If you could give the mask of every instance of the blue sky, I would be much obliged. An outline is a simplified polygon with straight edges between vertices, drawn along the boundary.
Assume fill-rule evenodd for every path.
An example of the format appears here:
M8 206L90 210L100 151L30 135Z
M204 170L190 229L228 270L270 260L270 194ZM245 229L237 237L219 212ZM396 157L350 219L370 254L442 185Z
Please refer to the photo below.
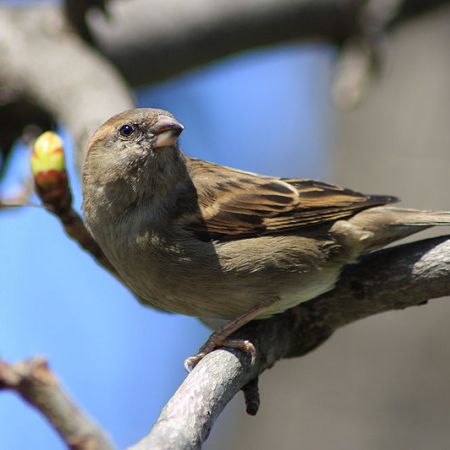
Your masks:
M208 330L192 318L158 312L142 307L126 289L93 262L91 258L65 236L56 220L43 210L33 208L0 213L0 291L2 306L0 329L0 357L13 361L35 355L45 355L66 388L79 404L107 430L119 448L132 444L145 434L157 417L161 408L184 378L183 359L196 351L208 334ZM328 103L328 70L333 55L321 46L292 45L245 53L183 76L138 92L139 105L161 107L174 113L185 126L181 142L184 151L190 155L244 169L274 175L326 178L331 174L327 162L330 107ZM27 448L64 449L61 441L40 416L12 394L0 394L0 450L17 450ZM3 184L3 191L11 189L19 180L23 159L19 157L15 161L18 171ZM77 206L81 203L79 182L74 174L72 180ZM67 137L67 148L70 153L70 137Z

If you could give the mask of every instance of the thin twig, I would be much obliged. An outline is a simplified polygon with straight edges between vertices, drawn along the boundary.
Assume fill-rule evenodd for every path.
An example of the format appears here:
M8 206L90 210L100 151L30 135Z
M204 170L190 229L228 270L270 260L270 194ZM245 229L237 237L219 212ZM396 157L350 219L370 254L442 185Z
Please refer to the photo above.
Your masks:
M0 389L15 391L25 400L42 413L49 421L64 441L70 450L113 450L113 446L103 430L82 412L62 389L56 378L49 369L46 360L36 357L29 360L10 365L0 359Z
M99 264L118 278L118 274L88 230L80 216L73 208L73 198L69 182L69 177L66 167L63 140L56 133L48 131L40 135L34 143L30 159L35 189L44 207L58 218L69 237L79 243L81 247L94 257Z

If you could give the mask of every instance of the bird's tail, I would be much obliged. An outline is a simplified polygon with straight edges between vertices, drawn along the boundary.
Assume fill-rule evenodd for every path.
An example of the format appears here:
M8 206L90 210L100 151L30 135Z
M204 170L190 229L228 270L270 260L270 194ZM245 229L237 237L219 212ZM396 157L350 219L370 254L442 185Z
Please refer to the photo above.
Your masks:
M348 230L344 233L340 232L341 235L351 236L350 239L356 239L358 242L359 250L365 252L377 249L385 246L395 241L430 227L437 226L450 226L450 212L444 211L426 211L383 206L368 209L357 214L348 220Z

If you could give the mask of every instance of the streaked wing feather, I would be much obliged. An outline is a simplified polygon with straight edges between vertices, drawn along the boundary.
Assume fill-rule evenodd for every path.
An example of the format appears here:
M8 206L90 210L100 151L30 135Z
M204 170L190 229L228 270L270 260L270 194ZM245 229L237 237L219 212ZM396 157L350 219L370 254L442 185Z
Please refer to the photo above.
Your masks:
M198 196L201 218L192 216L182 224L203 240L215 239L219 240L234 239L291 232L313 225L319 225L352 216L363 209L396 201L396 197L366 195L341 187L309 179L285 179L263 176L220 166L193 158L188 161L188 168Z

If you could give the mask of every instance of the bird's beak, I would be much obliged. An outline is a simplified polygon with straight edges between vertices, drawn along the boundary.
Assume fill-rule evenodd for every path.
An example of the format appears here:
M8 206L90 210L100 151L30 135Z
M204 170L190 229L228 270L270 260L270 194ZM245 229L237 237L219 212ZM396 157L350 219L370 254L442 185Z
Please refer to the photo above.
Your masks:
M167 147L175 145L177 141L179 136L184 128L178 121L171 117L165 116L159 116L157 123L152 127L152 131L156 137L155 136L154 147L155 148Z

